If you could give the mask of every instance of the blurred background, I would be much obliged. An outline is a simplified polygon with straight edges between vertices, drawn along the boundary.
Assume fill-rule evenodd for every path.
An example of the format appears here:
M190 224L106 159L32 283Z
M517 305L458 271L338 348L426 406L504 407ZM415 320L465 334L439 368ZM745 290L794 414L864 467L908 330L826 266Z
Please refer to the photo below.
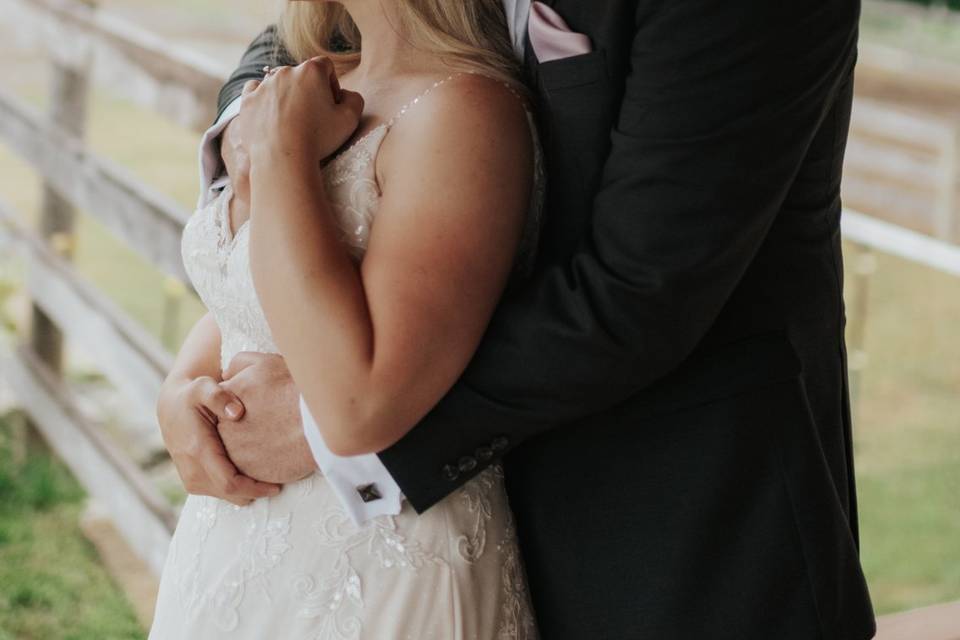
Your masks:
M251 38L270 20L276 8L263 0L99 0L96 11L84 0L0 0L0 279L0 640L144 638L165 546L183 492L157 433L152 399L170 356L203 308L182 280L177 241L180 227L197 198L197 139L212 117L216 90ZM863 562L878 613L886 615L960 599L960 0L919 2L865 1L856 100L844 187L848 317ZM960 607L924 609L920 616L958 632L900 632L905 639L960 638ZM913 628L918 616L890 618L890 630Z

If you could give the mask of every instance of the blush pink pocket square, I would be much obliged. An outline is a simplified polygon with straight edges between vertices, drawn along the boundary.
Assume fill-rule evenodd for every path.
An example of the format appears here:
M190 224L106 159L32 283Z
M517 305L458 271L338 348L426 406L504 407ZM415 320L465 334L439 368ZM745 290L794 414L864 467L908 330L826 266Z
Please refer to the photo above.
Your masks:
M592 46L589 37L583 34L572 31L562 17L551 8L542 2L532 2L528 29L531 47L538 61L542 63L592 52Z

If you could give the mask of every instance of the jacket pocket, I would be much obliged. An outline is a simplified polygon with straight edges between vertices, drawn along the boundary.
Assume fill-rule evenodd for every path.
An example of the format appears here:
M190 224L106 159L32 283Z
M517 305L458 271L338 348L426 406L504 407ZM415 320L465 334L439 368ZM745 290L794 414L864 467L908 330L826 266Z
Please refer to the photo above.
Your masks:
M538 73L547 92L579 87L607 80L607 69L605 50L599 49L588 53L542 63L538 66Z

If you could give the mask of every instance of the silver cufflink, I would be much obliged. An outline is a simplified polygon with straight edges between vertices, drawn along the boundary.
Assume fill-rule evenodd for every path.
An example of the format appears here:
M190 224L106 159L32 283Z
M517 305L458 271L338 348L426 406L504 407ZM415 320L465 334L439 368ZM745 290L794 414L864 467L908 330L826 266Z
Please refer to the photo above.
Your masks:
M382 498L382 496L375 484L370 484L357 487L357 491L363 502L368 503L373 502Z

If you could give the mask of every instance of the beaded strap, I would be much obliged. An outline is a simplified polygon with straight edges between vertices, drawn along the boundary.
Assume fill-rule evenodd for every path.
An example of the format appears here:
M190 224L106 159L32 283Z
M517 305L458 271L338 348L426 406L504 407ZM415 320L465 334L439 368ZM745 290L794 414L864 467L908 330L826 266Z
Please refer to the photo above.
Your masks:
M433 91L446 83L463 74L463 72L451 74L451 75L441 80L434 82L430 87L400 108L397 113L388 120L386 124L388 128L393 126L397 120L401 118L414 106Z
M516 89L507 82L501 81L476 71L464 71L455 73L441 80L434 82L429 88L407 103L392 117L387 121L373 128L365 134L359 137L329 160L331 164L342 156L347 156L356 148L365 142L377 132L383 129L388 130L414 106L434 90L460 76L468 74L478 75L500 83L519 100L530 118L532 118L532 113L528 107L526 101Z
M526 107L526 102L520 94L507 82L501 81L476 71L471 70L454 73L443 79L436 81L427 89L412 100L404 105L398 112L385 123L389 129L413 107L434 90L456 78L467 74L478 75L500 83L518 99L524 104L525 110L529 111Z

